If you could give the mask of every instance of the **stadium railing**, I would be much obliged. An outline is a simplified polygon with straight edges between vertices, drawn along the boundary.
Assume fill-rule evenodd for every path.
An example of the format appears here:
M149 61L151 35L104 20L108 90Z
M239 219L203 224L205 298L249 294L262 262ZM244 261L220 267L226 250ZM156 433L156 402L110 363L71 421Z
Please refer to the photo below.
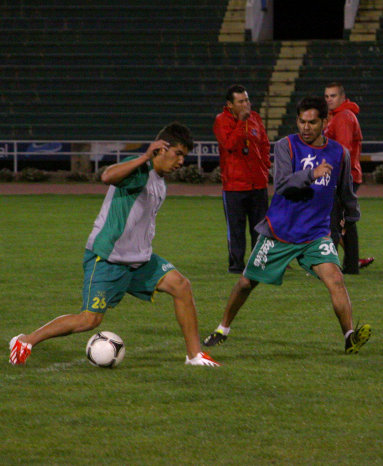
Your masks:
M23 140L0 140L0 170L7 164L11 163L15 174L19 172L19 162L29 162L32 166L34 162L55 161L68 161L73 156L89 157L95 173L99 170L101 164L116 163L131 155L137 155L143 153L152 141L144 140L99 141L93 140L73 141ZM188 156L187 163L195 163L201 171L204 162L215 162L218 166L219 160L218 142L214 141L196 141L193 150ZM361 161L366 163L371 162L383 162L383 141L363 141ZM271 157L273 160L273 153L274 143L271 143ZM89 150L79 150L75 148L80 146Z

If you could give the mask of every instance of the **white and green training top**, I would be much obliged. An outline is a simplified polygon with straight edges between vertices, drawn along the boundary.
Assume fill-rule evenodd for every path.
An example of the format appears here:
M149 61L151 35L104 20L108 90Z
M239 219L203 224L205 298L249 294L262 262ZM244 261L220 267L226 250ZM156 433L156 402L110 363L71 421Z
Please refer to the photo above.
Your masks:
M100 211L95 221L93 229L87 241L86 248L92 251L99 256L113 263L121 263L136 266L148 261L152 253L152 243L155 233L155 217L166 196L166 185L164 180L153 168L150 160L137 169L117 186L111 185L108 190ZM134 155L123 160L123 162L136 158Z

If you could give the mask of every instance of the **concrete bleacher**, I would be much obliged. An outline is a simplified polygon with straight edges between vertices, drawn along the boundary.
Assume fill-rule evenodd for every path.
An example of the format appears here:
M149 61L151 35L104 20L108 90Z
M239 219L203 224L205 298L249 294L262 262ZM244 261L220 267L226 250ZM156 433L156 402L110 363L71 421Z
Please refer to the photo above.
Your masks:
M255 109L260 107L280 44L218 43L218 35L228 1L216 0L200 0L190 3L179 0L164 2L157 0L133 0L128 5L120 0L80 0L69 5L63 0L55 0L48 5L40 0L7 0L0 7L0 109L3 116L0 126L3 137L15 139L150 139L167 122L176 119L188 124L197 139L213 139L212 126L216 113L221 111L227 87L234 82L239 82L248 87Z
M381 5L380 16L377 23L376 38L380 43L383 41L383 2L381 2Z
M379 42L325 41L308 41L298 61L292 50L299 49L277 41L260 43L219 41L220 30L229 0L197 0L193 2L152 0L79 0L75 2L60 0L2 0L0 7L0 128L3 138L24 140L37 139L76 140L151 139L165 123L177 119L190 126L197 140L215 140L212 130L215 115L222 110L226 88L235 82L247 86L255 110L262 112L272 141L295 130L295 103L306 93L322 94L325 84L333 80L342 81L349 97L361 106L360 122L366 140L383 139L383 125L379 110L383 95L382 28L376 32ZM281 105L286 112L279 124Z
M283 120L283 124L279 128L278 137L282 137L288 133L296 131L296 102L304 96L310 94L323 95L325 86L332 81L340 81L344 85L347 97L356 102L360 107L359 119L365 140L381 140L383 136L383 115L381 107L383 100L383 65L382 58L383 42L312 41L309 45L304 61L295 84L295 89Z

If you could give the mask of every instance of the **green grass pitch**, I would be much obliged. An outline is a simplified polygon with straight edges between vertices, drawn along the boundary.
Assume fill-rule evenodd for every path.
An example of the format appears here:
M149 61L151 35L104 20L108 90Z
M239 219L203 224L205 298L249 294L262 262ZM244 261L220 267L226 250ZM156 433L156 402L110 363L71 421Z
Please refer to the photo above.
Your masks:
M102 202L101 196L3 196L0 200L1 211L0 232L1 357L0 362L0 464L54 465L322 465L383 464L383 392L382 388L383 334L383 199L361 199L362 219L359 224L361 256L375 255L375 263L356 276L346 276L345 280L353 303L355 321L372 324L373 333L370 342L356 355L344 355L344 342L326 290L319 281L307 275L296 263L287 271L282 287L260 285L240 312L225 345L211 350L211 354L224 365L217 369L184 367L185 347L174 314L171 297L158 294L154 305L127 296L117 308L109 310L100 329L116 332L124 339L127 353L122 364L114 370L94 368L85 358L85 348L90 332L44 342L35 348L25 367L12 367L8 362L8 344L11 337L21 332L28 332L60 314L78 312L81 303L83 247ZM221 198L168 198L158 216L154 250L173 263L191 280L199 313L200 334L203 338L218 324L229 293L237 278L227 273L226 233Z

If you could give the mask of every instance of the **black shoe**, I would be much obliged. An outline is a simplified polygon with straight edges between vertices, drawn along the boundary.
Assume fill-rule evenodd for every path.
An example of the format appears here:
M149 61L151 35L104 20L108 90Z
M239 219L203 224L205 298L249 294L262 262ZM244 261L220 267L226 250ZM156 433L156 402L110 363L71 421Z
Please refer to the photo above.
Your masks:
M216 331L214 332L204 339L203 344L203 345L208 347L222 344L227 338L226 334L225 336L221 331Z
M345 345L345 353L348 354L354 353L358 353L359 349L368 341L371 335L371 327L369 324L365 324L358 328L352 333L347 337Z

